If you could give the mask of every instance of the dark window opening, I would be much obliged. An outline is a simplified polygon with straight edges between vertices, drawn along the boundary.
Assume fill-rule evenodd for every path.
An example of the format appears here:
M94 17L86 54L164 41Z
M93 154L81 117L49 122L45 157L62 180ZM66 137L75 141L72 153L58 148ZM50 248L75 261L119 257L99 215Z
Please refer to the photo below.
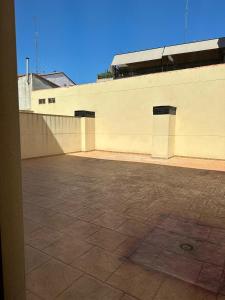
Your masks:
M39 104L45 104L45 99L39 99Z
M55 103L55 98L48 98L48 103Z

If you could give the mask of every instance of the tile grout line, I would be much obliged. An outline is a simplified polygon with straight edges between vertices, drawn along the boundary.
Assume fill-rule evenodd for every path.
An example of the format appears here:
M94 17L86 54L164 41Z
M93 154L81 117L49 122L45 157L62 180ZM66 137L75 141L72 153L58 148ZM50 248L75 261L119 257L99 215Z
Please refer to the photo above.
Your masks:
M37 294L30 290L26 288L26 292L28 292L36 296L42 300L43 300L45 299L41 297Z
M135 296L126 291L123 290L119 288L114 286L108 282L105 281L98 278L93 275L86 272L84 272L84 274L90 277L91 277L97 281L98 281L110 287L115 290L117 290L134 298L138 300L142 300L143 299L138 298Z
M79 275L77 279L76 277L76 279L72 281L73 282L62 291L58 293L60 294L58 294L53 298L55 299L59 297L61 295L68 289L77 281L83 277L84 277L84 273L85 275L84 271L80 276Z
M163 284L166 282L167 278L165 277L162 281L157 290L153 296L152 300L155 300ZM159 273L161 273L160 271Z

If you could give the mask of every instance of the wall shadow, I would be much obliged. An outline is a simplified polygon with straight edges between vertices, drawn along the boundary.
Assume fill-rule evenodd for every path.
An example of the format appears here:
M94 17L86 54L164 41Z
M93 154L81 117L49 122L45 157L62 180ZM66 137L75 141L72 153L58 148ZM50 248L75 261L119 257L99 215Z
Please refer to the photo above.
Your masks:
M23 159L27 158L47 156L80 151L81 149L81 125L80 118L78 118L67 116L51 115L22 112L20 112L20 131L21 153L21 158Z

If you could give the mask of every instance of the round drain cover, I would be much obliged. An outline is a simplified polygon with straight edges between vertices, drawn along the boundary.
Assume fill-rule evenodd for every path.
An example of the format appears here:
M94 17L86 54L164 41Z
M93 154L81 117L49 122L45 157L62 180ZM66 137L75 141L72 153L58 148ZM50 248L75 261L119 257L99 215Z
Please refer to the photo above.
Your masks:
M185 243L183 244L181 244L180 247L182 250L187 251L192 251L193 250L193 246L191 244Z

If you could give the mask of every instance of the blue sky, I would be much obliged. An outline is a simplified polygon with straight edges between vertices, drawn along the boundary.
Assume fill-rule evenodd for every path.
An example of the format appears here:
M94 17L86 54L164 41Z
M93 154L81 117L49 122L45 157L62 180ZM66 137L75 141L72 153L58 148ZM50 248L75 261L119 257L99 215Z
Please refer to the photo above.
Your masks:
M76 83L95 82L97 74L107 69L116 53L120 53L185 42L184 20L185 0L81 0L15 0L16 8L17 41L18 73L25 73L25 57L29 56L31 60L31 71L35 72L35 48L34 39L35 31L34 18L36 18L39 32L39 72L65 71ZM206 39L225 36L225 0L189 0L189 21L187 41Z

